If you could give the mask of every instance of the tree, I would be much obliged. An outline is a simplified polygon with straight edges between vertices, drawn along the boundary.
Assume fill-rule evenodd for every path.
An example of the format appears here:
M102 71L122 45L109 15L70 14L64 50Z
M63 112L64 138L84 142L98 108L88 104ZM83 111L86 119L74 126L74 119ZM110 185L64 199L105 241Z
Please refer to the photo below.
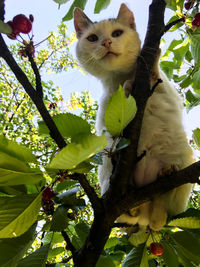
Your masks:
M135 235L128 238L117 231L115 221L121 213L149 200L154 196L168 191L184 183L199 183L200 163L197 162L183 170L179 171L137 190L127 192L121 174L128 179L128 172L137 161L136 153L144 109L149 96L149 78L161 38L167 30L182 27L185 20L187 39L182 36L180 40L173 40L165 54L161 66L171 80L175 81L186 98L186 106L188 110L199 104L199 41L199 24L192 23L197 28L194 32L191 28L191 21L198 10L198 1L189 1L188 13L183 14L183 1L165 1L177 13L165 27L163 20L166 4L164 0L153 0L150 6L148 30L138 63L137 73L132 94L136 101L137 111L135 116L135 101L131 98L132 113L115 133L116 136L130 122L124 131L124 138L131 140L119 148L119 157L115 171L111 178L109 190L101 198L96 185L96 165L101 163L101 152L106 145L105 136L94 136L94 121L96 106L92 106L87 93L81 95L75 102L83 108L82 118L69 113L62 109L60 104L63 100L58 89L55 90L52 82L45 82L41 80L42 68L51 68L57 72L68 67L77 65L70 56L65 42L66 38L65 26L61 23L59 38L52 35L48 38L49 50L41 50L36 58L32 41L24 42L22 47L11 47L11 54L1 35L0 40L0 56L6 63L1 64L2 112L2 132L0 146L0 245L2 256L0 260L1 266L54 266L58 261L60 266L71 266L72 258L75 266L119 266L123 260L122 266L156 266L156 261L162 266L196 266L200 263L199 250L200 237L199 233L200 223L200 213L198 207L198 192L194 192L195 204L190 204L191 208L184 213L170 219L167 225L160 233ZM156 240L165 248L162 256L149 254L149 244ZM0 0L1 32L7 34L12 32L8 24L4 23L4 1ZM71 19L74 5L84 8L86 1L75 1L64 19ZM180 76L179 71L185 59L190 63L187 73ZM95 11L98 12L111 1L97 1ZM194 133L195 146L199 145L199 128ZM57 60L50 60L61 48L62 56ZM127 101L118 89L116 96L123 101ZM32 120L39 120L39 132ZM152 48L152 54L147 53L147 49ZM191 89L186 92L185 88L190 85ZM85 193L90 203L86 204ZM55 1L61 4L67 1ZM63 55L69 60L63 61ZM111 122L108 127L113 130ZM72 96L71 103L75 100ZM42 231L37 230L42 226Z

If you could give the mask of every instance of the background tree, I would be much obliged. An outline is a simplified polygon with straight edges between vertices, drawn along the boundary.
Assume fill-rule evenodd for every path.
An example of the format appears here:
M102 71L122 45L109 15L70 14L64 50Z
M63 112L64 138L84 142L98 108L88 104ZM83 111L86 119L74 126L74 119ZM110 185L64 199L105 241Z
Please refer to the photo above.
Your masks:
M73 41L73 37L67 38L65 24L59 25L59 35L51 34L47 39L47 49L42 49L36 54L33 39L23 40L23 44L14 45L8 48L1 35L0 40L1 72L0 77L1 98L0 103L1 110L0 163L0 266L96 266L158 266L196 266L200 264L199 248L200 240L200 228L199 195L196 189L191 198L190 209L174 218L169 218L168 224L158 233L150 233L127 236L120 233L114 221L121 213L175 187L188 182L199 182L200 166L198 162L181 171L174 173L136 191L126 192L120 177L128 179L128 173L137 159L136 151L144 108L149 96L149 78L161 38L166 31L181 29L180 41L174 39L162 57L161 67L185 97L187 111L199 104L199 36L198 1L167 1L168 7L174 10L175 14L165 27L163 19L166 2L162 0L153 0L149 12L149 25L145 41L138 62L138 68L133 93L137 106L137 114L133 98L131 98L131 116L124 119L122 128L116 129L114 134L119 141L119 135L125 126L130 122L126 128L118 146L119 154L116 171L112 176L109 191L101 198L99 194L96 170L101 161L101 152L106 145L105 136L98 137L94 135L94 123L97 105L93 103L88 92L72 96L68 104L63 100L59 88L55 87L52 81L47 82L42 80L42 74L47 70L59 72L78 65L69 53L68 44ZM19 26L4 23L4 1L0 0L0 32L19 38ZM64 19L71 19L74 6L84 7L87 1L75 0ZM200 130L195 128L192 143L194 147L198 148ZM107 7L110 1L98 1L96 1L95 12ZM125 104L122 109L126 107L126 100L120 88L114 97ZM81 116L72 115L69 111L76 108L81 108ZM31 17L25 19L28 28L33 21ZM181 69L185 63L188 68L185 74ZM147 47L153 49L151 55L145 51ZM114 132L111 121L108 126L111 132ZM61 5L68 1L55 0ZM114 121L117 114L112 114ZM23 38L29 37L23 34Z

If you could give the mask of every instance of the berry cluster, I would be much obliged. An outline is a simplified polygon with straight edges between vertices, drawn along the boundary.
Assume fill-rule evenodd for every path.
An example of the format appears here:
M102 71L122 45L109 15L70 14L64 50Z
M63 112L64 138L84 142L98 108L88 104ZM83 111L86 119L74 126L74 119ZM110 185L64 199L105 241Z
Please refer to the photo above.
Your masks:
M192 29L194 30L200 27L200 13L196 13L193 18L192 23ZM198 6L198 2L196 6L195 3L198 1L192 0L186 0L185 5L184 3L184 8L188 11L193 7Z
M29 15L29 18L28 18L24 15L23 14L19 14L14 17L12 21L11 20L6 23L12 28L12 34L8 37L12 39L16 39L16 38L20 33L27 34L32 30L32 25L33 19L34 21L33 15Z

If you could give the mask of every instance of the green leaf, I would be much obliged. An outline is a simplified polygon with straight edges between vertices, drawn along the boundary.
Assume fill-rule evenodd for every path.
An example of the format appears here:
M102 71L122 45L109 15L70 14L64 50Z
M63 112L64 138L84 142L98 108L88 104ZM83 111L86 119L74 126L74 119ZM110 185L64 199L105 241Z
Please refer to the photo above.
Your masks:
M0 241L0 266L3 267L13 267L17 266L17 261L22 258L26 251L30 246L34 240L35 236L35 234L36 224L34 224L23 234L19 237L14 238L2 239Z
M65 248L63 247L55 247L57 248L50 249L48 256L48 259L50 259L54 258L58 255L64 252L65 252Z
M184 217L186 218L181 218L175 219L169 222L168 224L169 226L173 226L182 228L199 229L200 227L200 218L192 217Z
M84 162L86 161L82 162L75 167L74 169L70 169L71 172L82 173L88 173L93 167L94 169L94 165L92 165L88 162Z
M85 206L85 202L84 199L77 198L76 195L76 194L79 190L79 188L77 187L75 188L74 188L70 190L68 190L56 196L56 197L59 201L61 203L70 208L74 207L75 206Z
M198 148L200 149L200 129L199 128L195 128L197 129L193 130L193 135L192 136Z
M187 77L183 79L184 80L180 83L180 87L183 88L187 88L192 82L192 78L189 76L187 76Z
M95 14L100 12L101 10L106 9L109 4L110 4L111 0L97 0L95 6L94 12Z
M4 23L1 19L0 22L0 33L3 33L9 35L12 33L12 28L6 23Z
M47 167L47 168L54 169L74 169L77 165L91 157L95 154L99 152L106 146L107 142L105 136L101 136L85 135L86 136L82 136L82 139L80 143L72 143L63 148L59 153L55 156Z
M200 103L200 94L194 94L189 90L186 94L186 98L189 103L187 103L186 108L187 112L188 112L194 107L199 105Z
M193 82L192 86L195 90L199 90L200 88L200 69L194 73L193 78Z
M116 147L117 150L120 150L125 148L129 146L130 144L130 140L125 138L121 138Z
M0 205L1 209L0 216L0 238L11 238L19 236L25 232L37 219L38 215L41 205L41 196L42 192L38 195L27 195L12 197L0 197Z
M2 135L0 135L0 152L3 152L7 154L20 160L26 162L32 162L36 163L37 162L36 158L28 148L20 145L17 142L9 140Z
M79 223L75 225L75 230L82 244L83 245L89 233L90 228L89 225L82 221L82 222Z
M200 255L199 251L200 245L200 240L193 234L188 231L180 231L172 234L171 236L177 247L181 249L181 250L186 256L189 259L196 264L200 264Z
M46 234L44 238L43 237L42 242L45 244L50 244L48 243L55 244L64 242L64 239L60 232L52 232L47 234Z
M104 247L104 249L109 249L107 248L115 247L119 242L118 238L116 237L110 237L107 241Z
M85 6L87 2L87 0L74 0L74 1L66 15L64 16L62 20L64 21L69 20L73 18L73 12L75 7L79 7L80 9L84 10Z
M45 267L46 265L45 266L46 261L50 246L50 244L49 244L41 247L35 251L31 254L24 258L18 262L17 267Z
M133 248L127 255L122 263L121 267L131 267L135 266L140 267L148 267L148 257L145 243Z
M166 265L167 266L179 267L178 258L176 251L172 245L166 242L162 242L161 244L162 244L164 248L164 252L162 256L161 257L164 261L164 262Z
M191 53L193 58L196 64L197 63L200 61L200 44L199 40L198 40L194 38L190 35L191 43Z
M89 134L90 132L90 126L87 121L78 116L75 115L70 113L66 113L64 114L59 114L52 117L56 125L62 136L67 137L71 137L76 135ZM41 121L37 124L39 124L39 133L42 134L49 134L49 130L45 123L42 121Z
M68 181L61 182L56 185L55 190L56 192L60 192L70 188L71 187L75 186L77 183L77 181L70 180L66 180Z
M116 266L113 261L111 257L107 255L100 255L99 259L96 265L96 267L114 267Z
M62 206L58 206L58 207L54 213L53 215L51 228L50 229L51 231L58 232L63 230L68 226L68 222L69 220L67 215L68 209L66 209L66 208Z
M146 242L149 236L149 233L148 233L142 229L137 232L132 234L131 235L128 240L129 240L129 241L133 246L137 246L144 243L145 242Z
M105 112L105 125L107 129L108 132L113 136L118 136L120 135L122 131L134 117L135 115L137 110L136 103L134 99L130 94L128 98L124 95L124 91L121 85L118 90L112 95L107 104Z

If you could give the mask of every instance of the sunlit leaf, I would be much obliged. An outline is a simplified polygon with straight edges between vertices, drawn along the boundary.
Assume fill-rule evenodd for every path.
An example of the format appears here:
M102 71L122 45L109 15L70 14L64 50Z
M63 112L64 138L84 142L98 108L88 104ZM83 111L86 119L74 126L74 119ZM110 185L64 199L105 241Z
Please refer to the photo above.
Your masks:
M122 131L134 117L136 113L137 109L135 100L134 99L130 94L128 98L124 95L124 91L121 85L118 90L111 96L107 104L105 112L105 125L107 129L107 130L112 136L116 136L120 135Z
M195 128L197 129L193 130L193 135L192 136L198 148L200 149L200 129L199 128Z
M64 114L59 114L52 117L56 125L62 136L67 137L71 137L76 135L89 134L90 132L90 126L87 121L78 116L75 115L70 113L66 113ZM49 130L45 123L42 121L41 121L37 124L39 124L39 133L42 134L49 134Z
M116 246L119 242L118 238L116 237L110 237L107 241L104 247L104 249L110 248Z
M101 136L85 135L86 136L82 136L82 139L80 143L72 143L63 148L59 153L55 156L47 167L49 168L58 169L73 169L79 164L87 159L91 157L95 154L99 152L106 146L107 142L105 136Z
M41 193L38 195L27 195L12 197L0 197L0 205L1 209L0 216L0 238L11 238L19 236L25 232L37 219L38 214L41 206Z
M26 232L19 237L13 238L9 238L1 239L0 242L0 266L3 267L13 267L17 266L17 261L21 258L22 258L26 251L32 243L35 237L36 231L35 233L36 225L35 223L34 225L29 228Z
M114 267L116 266L113 261L111 257L107 255L100 255L100 256L96 265L96 267L106 267L104 266L109 267Z
M142 229L136 233L133 233L131 236L130 234L129 241L133 246L137 246L144 243L145 242L146 242L149 236L149 233L148 233Z
M80 9L84 10L85 6L87 2L87 0L74 0L74 1L66 15L63 17L63 21L69 20L73 18L73 12L75 7L79 7Z
M97 0L95 6L94 13L98 13L102 10L106 8L108 8L106 7L110 4L111 0Z
M31 254L24 258L18 262L17 267L42 267L46 266L46 261L48 254L50 246L50 244L49 244L41 247L35 251Z

